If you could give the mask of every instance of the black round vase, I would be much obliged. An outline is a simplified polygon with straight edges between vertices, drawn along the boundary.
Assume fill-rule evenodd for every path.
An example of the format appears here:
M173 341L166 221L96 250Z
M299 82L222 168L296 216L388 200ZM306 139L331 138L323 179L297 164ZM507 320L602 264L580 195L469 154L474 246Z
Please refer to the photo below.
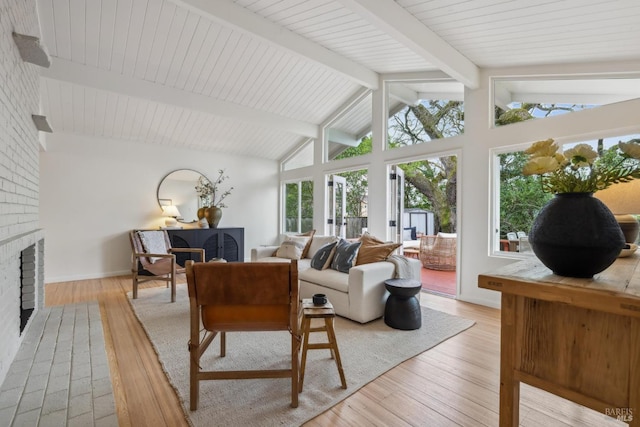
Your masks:
M573 277L588 278L604 270L614 262L625 244L624 236L613 214L604 204L590 193L562 193L556 195L540 212L535 219L528 237L533 251L542 263L558 275Z

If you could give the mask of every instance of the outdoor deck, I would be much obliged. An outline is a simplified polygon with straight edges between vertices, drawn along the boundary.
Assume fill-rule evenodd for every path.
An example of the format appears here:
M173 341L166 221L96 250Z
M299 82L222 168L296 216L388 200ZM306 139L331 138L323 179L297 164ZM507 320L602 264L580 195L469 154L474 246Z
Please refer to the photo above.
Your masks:
M423 267L421 269L421 277L422 289L428 292L432 292L438 295L456 297L456 271L443 271L427 269Z

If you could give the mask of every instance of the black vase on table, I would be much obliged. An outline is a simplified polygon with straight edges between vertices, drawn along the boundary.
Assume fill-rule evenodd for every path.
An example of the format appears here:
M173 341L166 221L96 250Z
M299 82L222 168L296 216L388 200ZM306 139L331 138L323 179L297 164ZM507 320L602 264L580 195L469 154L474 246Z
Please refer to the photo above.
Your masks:
M533 251L542 263L558 275L583 278L589 278L609 267L616 259L625 244L624 236L613 214L604 204L590 193L559 193L545 205L535 219L528 237Z

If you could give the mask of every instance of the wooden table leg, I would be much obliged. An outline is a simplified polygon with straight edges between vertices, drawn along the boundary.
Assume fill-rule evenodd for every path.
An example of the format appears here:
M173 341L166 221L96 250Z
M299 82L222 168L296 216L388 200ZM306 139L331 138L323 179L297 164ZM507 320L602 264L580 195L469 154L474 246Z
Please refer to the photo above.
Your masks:
M331 354L335 359L337 366L341 382L342 388L346 390L347 386L346 381L342 365L338 348L337 341L333 325L334 318L325 318L325 324L328 337L331 348Z
M501 305L501 337L500 394L500 400L499 415L500 427L517 427L519 424L519 381L514 378L514 370L516 366L516 354L517 344L519 337L516 336L516 306L517 300L516 296L503 293Z
M309 343L310 327L310 318L303 317L302 324L302 331L303 337L302 354L300 368L299 385L298 383L299 392L302 392L303 386L306 363L307 353Z
M629 398L629 415L632 419L628 421L630 427L640 427L640 342L636 339L632 339L630 343L630 355ZM640 318L633 318L631 321L631 337L640 337Z

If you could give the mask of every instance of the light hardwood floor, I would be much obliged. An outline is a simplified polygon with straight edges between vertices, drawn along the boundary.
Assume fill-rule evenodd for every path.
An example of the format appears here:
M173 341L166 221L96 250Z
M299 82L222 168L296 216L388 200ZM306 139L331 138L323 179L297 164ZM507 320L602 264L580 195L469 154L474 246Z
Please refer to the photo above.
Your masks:
M306 424L310 427L339 426L498 426L499 354L499 338L500 322L498 310L423 293L420 300L424 306L474 320L476 324L471 328L424 353L403 363L367 385L351 396ZM126 294L131 288L130 276L48 284L45 288L45 304L49 306L95 300L99 301L107 346L119 422L121 426L188 426L182 408L174 391L162 370L154 350L129 305ZM601 415L535 389L522 385L521 426L588 426L599 427L611 423ZM144 298L144 288L165 285L160 282L148 282L141 285L139 298ZM178 283L186 282L183 275Z

